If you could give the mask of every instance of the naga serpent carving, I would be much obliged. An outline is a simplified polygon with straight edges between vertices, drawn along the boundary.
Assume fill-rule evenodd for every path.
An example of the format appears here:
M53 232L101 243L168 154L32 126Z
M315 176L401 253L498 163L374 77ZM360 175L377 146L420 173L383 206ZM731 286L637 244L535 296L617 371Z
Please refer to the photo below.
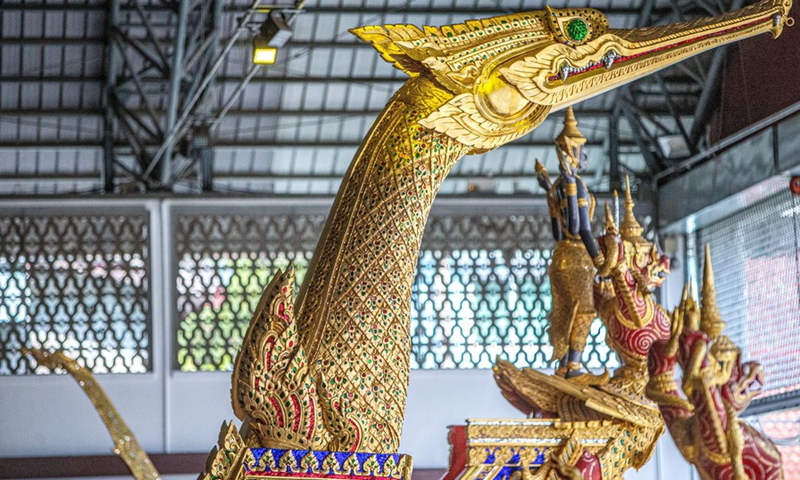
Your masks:
M741 350L726 336L722 334L725 325L717 308L710 248L706 246L705 268L701 295L702 309L697 305L685 289L682 301L673 313L673 331L670 339L658 341L651 351L649 359L650 379L648 395L658 403L665 423L684 458L695 466L703 480L779 480L783 478L781 456L772 440L737 417L760 392L763 384L762 367L756 362L741 362ZM682 370L682 384L683 396L675 380L676 368L679 364Z
M235 414L248 422L259 444L301 448L389 453L397 451L401 434L409 372L411 288L422 234L434 197L447 174L463 155L488 151L529 133L551 113L720 45L769 31L776 37L785 25L791 0L767 0L718 17L650 28L611 30L605 16L595 9L552 9L514 14L437 28L394 25L353 29L355 36L372 43L382 57L411 77L389 101L360 147L347 172L296 301L291 300L292 271L279 273L265 292L236 362L232 393Z
M657 302L652 294L653 290L662 285L666 275L670 272L669 258L659 253L656 245L642 237L643 229L636 219L633 209L634 205L631 194L629 181L626 177L625 206L625 215L618 230L609 209L606 204L606 233L601 239L601 249L604 260L598 272L604 280L595 283L595 302L599 315L607 329L607 343L617 353L622 365L615 370L611 384L618 390L642 399L647 383L647 363L648 353L656 341L668 338L670 334L670 318L668 312Z

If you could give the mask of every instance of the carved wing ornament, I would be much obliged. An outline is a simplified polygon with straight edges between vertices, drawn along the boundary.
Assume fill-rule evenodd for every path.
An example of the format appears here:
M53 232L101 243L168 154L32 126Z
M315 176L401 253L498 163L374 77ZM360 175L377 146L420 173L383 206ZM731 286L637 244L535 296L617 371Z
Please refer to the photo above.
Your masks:
M328 380L323 371L318 371L315 378L310 369L305 351L299 340L297 326L294 316L294 268L290 263L285 272L278 271L269 286L265 288L236 360L231 391L235 415L241 420L249 422L249 428L258 437L260 445L270 445L279 448L356 451L363 434L363 422L357 417L351 404L358 396L351 392L337 397L327 389Z
M231 391L235 416L242 420L251 419L251 428L262 439L271 439L287 445L307 448L320 440L315 438L315 425L319 417L316 387L309 373L304 352L297 339L297 327L293 318L293 301L294 273L291 265L286 272L279 272L265 290L244 339L242 348L236 359Z

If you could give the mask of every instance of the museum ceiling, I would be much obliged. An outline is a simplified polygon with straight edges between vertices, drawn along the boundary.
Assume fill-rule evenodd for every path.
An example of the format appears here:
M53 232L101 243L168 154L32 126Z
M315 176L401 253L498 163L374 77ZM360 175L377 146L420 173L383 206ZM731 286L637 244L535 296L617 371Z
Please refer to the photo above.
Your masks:
M334 194L360 142L378 114L406 77L347 31L356 26L386 23L441 25L545 7L543 2L496 0L326 1L276 2L294 32L273 65L253 67L252 38L269 15L248 0L209 2L141 0L8 0L0 9L0 195L167 191L190 193L205 191L310 196ZM693 118L703 118L715 96L723 54L713 53L685 62L624 88L585 101L575 107L580 129L588 139L589 165L584 175L593 191L607 191L627 173L644 180L701 149L705 131L693 128ZM560 129L561 115L556 112L538 129L501 149L461 160L442 187L442 195L526 195L535 191L534 162L539 158L552 173L558 170L552 142ZM612 27L624 28L665 23L715 14L734 7L729 0L586 0L581 4L605 12ZM549 5L562 8L567 2L554 0Z

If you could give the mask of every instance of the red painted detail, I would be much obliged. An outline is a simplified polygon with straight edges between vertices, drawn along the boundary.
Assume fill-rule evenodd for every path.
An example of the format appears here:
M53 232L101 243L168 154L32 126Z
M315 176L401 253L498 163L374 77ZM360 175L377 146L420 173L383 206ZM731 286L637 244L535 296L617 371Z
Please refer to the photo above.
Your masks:
M282 412L280 408L279 402L273 397L269 397L269 401L273 406L275 410L278 421L279 427L284 427L284 420Z
M675 423L694 417L697 428L697 439L705 445L698 458L696 466L700 470L702 478L712 478L716 480L733 480L735 476L731 462L717 463L711 460L704 450L722 453L722 447L719 443L712 417L717 418L723 431L727 431L730 419L723 404L723 393L728 386L741 380L741 368L737 359L729 383L721 388L717 386L710 386L705 390L697 389L687 398L694 406L694 411L662 406L661 411L668 428L672 429ZM742 459L746 478L754 480L779 480L783 478L780 454L766 447L769 443L761 433L741 421L737 426L741 431L743 440ZM680 345L677 355L677 363L683 367L690 360L695 346L699 342L710 343L709 338L703 331L687 330L681 334ZM662 341L657 343L651 352L648 365L652 374L661 371L675 371L676 357L666 357L662 351L667 342ZM710 368L710 360L707 354L701 362L700 368ZM669 393L677 398L681 396L678 390ZM746 407L741 405L740 411Z
M449 468L445 474L440 480L456 480L463 472L466 468L467 464L467 450L466 425L457 425L455 426L449 426L448 439L450 446L450 453Z
M306 437L310 441L312 438L315 426L315 403L312 397L309 400L309 413L310 417L309 428Z
M282 301L278 306L278 314L283 320L287 322L287 324L290 323L290 317L286 314L286 310L287 310L285 305Z
M349 451L351 452L355 452L357 448L360 444L361 436L361 431L359 427L352 419L348 419L348 421L353 427L356 433L355 439L354 442Z
M274 336L269 336L265 342L267 347L264 360L266 372L271 369L271 354L274 348L275 340Z
M300 424L301 414L300 404L296 395L292 394L290 397L292 401L293 406L294 422L292 428L293 432L298 432Z
M646 358L654 342L669 338L670 334L670 320L659 309L655 309L653 320L644 327L637 329L628 328L617 321L610 322L609 331L609 336L613 339L614 343L629 352ZM619 307L622 314L628 318L632 318L627 312L627 305L623 302L619 302ZM635 301L641 298L634 298Z
M602 480L602 474L599 460L596 455L590 453L588 450L584 449L581 456L574 466L581 471L582 475L585 480Z

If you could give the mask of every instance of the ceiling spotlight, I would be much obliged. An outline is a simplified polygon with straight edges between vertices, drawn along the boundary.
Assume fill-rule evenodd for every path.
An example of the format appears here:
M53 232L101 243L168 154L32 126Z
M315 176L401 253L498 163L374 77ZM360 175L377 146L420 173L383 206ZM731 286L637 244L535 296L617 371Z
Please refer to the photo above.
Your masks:
M254 49L253 58L253 64L268 65L274 64L277 58L278 49L286 44L292 35L291 27L287 23L285 17L279 12L271 12L266 20L262 25L253 40Z
M254 48L253 63L259 65L270 65L275 63L277 56L277 48L273 47L263 46L258 45L258 37L254 41Z

